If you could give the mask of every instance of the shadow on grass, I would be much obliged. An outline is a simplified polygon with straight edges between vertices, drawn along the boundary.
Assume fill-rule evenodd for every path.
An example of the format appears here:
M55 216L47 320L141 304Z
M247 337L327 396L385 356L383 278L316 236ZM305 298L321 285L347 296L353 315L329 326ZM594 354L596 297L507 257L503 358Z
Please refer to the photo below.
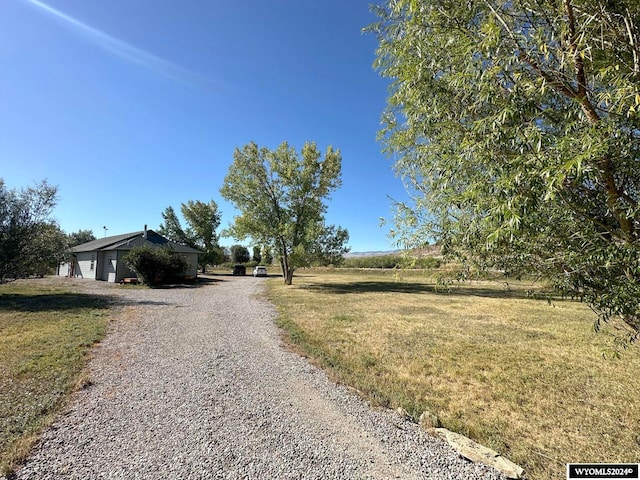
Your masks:
M113 301L110 297L80 293L27 294L10 293L12 294L0 294L0 311L16 311L33 312L56 311L73 311L83 309L107 309L111 305Z
M141 299L128 299L115 296L97 295L81 293L56 293L52 294L8 294L0 295L0 312L5 312L15 311L36 313L37 312L72 312L89 309L96 310L106 310L115 306L138 305L151 305L155 306L172 305L172 303L166 302Z
M264 278L282 278L281 274L270 273L266 275L262 275L255 278L250 272L244 275L235 275L231 273L216 273L214 274L209 274L218 277L228 277L236 279ZM218 279L217 281L226 281L224 280ZM298 277L297 273L295 277Z
M419 294L426 293L442 295L463 296L474 296L490 298L529 299L560 301L569 301L572 299L564 298L556 293L540 293L534 294L530 291L520 289L514 290L497 285L493 288L468 285L456 285L448 287L439 287L432 283L411 282L407 283L391 281L361 281L350 283L312 283L303 287L320 293L337 294L384 293Z

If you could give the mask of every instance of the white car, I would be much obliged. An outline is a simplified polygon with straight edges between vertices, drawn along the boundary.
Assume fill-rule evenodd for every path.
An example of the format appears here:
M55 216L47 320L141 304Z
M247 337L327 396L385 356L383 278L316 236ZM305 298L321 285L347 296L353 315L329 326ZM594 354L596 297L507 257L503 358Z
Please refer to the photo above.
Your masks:
M256 266L253 271L253 276L255 277L262 276L266 277L267 275L267 270L265 266Z

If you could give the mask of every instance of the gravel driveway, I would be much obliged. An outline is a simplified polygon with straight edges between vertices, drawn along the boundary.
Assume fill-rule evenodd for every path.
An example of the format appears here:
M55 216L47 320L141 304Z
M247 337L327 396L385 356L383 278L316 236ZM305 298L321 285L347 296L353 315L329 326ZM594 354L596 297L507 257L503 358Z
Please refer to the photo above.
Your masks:
M326 375L283 347L273 320L277 312L260 296L265 279L230 276L193 288L157 289L124 288L99 282L82 282L85 289L121 297L124 303L119 319L112 323L111 331L98 348L90 365L93 385L78 393L69 407L45 435L24 467L16 474L18 479L287 479L481 479L504 478L490 468L464 460L439 439L433 438L392 412L370 409L364 402L344 388L328 382Z

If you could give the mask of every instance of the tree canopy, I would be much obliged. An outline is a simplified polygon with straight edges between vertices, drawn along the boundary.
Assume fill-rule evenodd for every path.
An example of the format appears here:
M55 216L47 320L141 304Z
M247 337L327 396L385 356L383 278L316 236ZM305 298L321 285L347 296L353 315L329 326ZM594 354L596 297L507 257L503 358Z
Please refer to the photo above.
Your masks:
M348 250L345 245L348 240L347 230L331 225L325 225L326 204L325 199L341 185L341 153L329 146L323 156L315 143L307 142L299 153L285 141L274 151L252 142L234 151L234 159L220 191L223 197L234 203L240 212L229 229L229 234L239 240L249 238L275 254L280 262L285 283L291 285L295 269L309 265L316 261L339 261Z
M253 246L252 260L255 261L256 263L260 263L262 259L261 247L257 246Z
M232 263L246 263L250 261L251 257L250 253L247 247L242 245L237 244L230 247L230 255Z
M388 154L396 157L395 169L404 179L413 200L397 204L396 240L411 246L430 240L440 241L449 255L482 268L500 268L509 273L536 272L546 275L560 288L583 297L602 319L622 318L631 329L631 339L640 331L640 250L638 197L640 185L640 3L635 1L573 0L469 0L461 3L449 0L394 0L373 8L380 20L369 28L380 40L375 67L391 81L381 136Z
M46 269L50 267L64 250L64 235L56 223L49 217L57 201L57 187L50 185L47 181L43 181L31 187L19 189L8 189L0 178L0 282L4 281L8 276L18 277L24 275L43 274Z
M186 228L182 227L180 220L171 206L167 207L162 213L163 221L159 228L159 233L172 241L190 246L202 251L198 259L200 267L205 270L207 264L217 264L222 260L223 252L219 245L219 236L216 231L221 221L221 214L215 201L211 200L207 203L192 200L181 204L181 212L187 224Z
M67 242L69 247L71 247L92 241L97 239L96 238L92 230L88 229L84 230L81 229L76 232L74 232L67 234Z

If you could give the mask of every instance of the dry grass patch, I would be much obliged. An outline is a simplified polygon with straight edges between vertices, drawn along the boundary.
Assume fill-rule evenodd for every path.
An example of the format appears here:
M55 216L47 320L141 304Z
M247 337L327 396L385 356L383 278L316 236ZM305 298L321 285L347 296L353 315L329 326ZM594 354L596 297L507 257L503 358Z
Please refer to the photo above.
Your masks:
M532 285L479 282L436 293L433 279L413 276L397 281L391 274L314 272L296 276L293 287L285 287L276 280L269 282L270 296L281 312L281 323L290 342L331 372L336 379L362 391L375 404L392 407L402 406L417 419L424 409L437 414L444 426L490 447L524 467L530 479L564 478L566 462L640 462L640 402L636 394L640 389L640 349L634 346L623 353L621 360L602 356L614 346L609 332L593 333L593 313L581 303L557 299L552 302L529 297Z
M54 413L62 406L67 395L74 390L90 383L85 370L88 352L91 346L105 335L108 320L106 313L107 301L102 297L74 292L43 281L21 281L0 285L0 474L9 472L25 458L40 431L49 424Z

